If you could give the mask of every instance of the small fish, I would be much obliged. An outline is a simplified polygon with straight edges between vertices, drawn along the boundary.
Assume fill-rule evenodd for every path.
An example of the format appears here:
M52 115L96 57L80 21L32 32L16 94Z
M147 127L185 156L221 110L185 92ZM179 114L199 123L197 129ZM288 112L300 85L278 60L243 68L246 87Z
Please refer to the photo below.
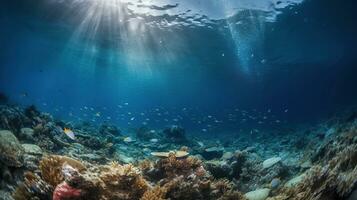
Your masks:
M287 113L288 111L288 109L285 109L284 112Z
M200 141L197 142L200 147L203 147L204 145L204 143Z
M135 117L133 117L129 119L132 121L135 120Z
M74 133L71 129L67 128L63 128L65 129L63 130L66 135L73 140L75 140L76 139Z
M100 117L101 116L100 112L99 112L95 113L96 118L97 117Z

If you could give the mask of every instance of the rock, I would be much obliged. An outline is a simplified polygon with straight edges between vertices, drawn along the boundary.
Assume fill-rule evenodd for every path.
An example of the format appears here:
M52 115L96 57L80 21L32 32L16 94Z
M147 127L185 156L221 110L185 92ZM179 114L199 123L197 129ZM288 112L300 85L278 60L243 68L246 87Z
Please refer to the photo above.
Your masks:
M20 132L20 134L21 132L20 137L26 140L28 140L33 141L34 131L33 129L29 128L21 128Z
M26 154L38 155L42 155L43 154L42 150L39 146L32 144L22 144L22 146Z
M249 192L244 195L248 200L263 200L267 199L268 195L269 197L270 189L266 188L262 188L264 189L259 189Z
M276 189L280 186L281 182L282 181L278 178L274 178L271 182L270 185L272 189Z
M311 161L306 161L300 165L301 168L306 169L311 167L312 165Z
M284 186L287 187L292 187L300 183L303 179L305 175L306 174L302 174L298 176L291 179L287 182L286 182Z
M230 177L230 176L232 173L232 169L228 164L227 162L219 160L212 160L205 162L207 169L215 178L223 178Z
M202 153L203 158L204 158L208 160L214 159L217 158L221 158L223 154L223 148L213 147L212 147L205 149Z
M135 160L131 157L129 157L125 155L121 154L119 157L120 161L121 161L126 164L133 163L134 161Z
M233 158L234 154L231 152L226 152L222 155L222 159L225 160L229 160Z
M0 196L1 198L0 199L3 200L13 200L11 193L11 192L3 190L0 190Z
M16 137L13 133L7 130L1 130L0 133L0 162L8 166L15 167L19 167L23 166L23 162L24 150L23 148Z
M271 158L270 158L264 161L263 164L263 168L266 169L271 167L282 160L281 159L280 157L273 157Z
M357 198L357 189L355 189L350 195L347 200L356 200Z

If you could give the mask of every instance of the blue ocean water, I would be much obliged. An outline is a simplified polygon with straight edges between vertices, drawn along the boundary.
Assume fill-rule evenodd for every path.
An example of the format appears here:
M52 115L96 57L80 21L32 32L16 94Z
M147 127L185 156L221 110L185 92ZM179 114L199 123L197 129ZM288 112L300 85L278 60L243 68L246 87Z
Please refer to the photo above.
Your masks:
M133 1L97 0L85 1L77 0L67 1L53 0L49 1L7 0L2 3L0 10L0 45L0 91L8 96L13 101L23 105L33 104L59 118L76 121L89 121L95 123L110 122L124 129L144 125L155 129L174 124L182 125L189 131L207 134L240 129L255 130L278 127L295 123L307 123L324 118L356 104L357 69L356 64L357 29L355 12L356 4L352 1L323 0L287 1L184 1Z

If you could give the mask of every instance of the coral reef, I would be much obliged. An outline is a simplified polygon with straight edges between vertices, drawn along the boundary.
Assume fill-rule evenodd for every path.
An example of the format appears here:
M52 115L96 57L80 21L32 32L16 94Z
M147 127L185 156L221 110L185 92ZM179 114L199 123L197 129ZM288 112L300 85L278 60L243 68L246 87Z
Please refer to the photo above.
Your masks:
M116 126L105 124L97 127L87 123L68 123L64 121L54 120L52 116L40 112L33 106L24 109L3 104L0 108L0 126L9 130L0 131L0 176L1 180L0 193L4 199L24 200L29 199L54 200L75 199L97 200L101 199L136 200L162 200L166 199L177 200L203 199L222 200L250 200L254 199L271 200L329 200L346 199L351 200L355 197L357 186L357 120L350 117L346 120L331 120L315 127L311 127L298 133L264 135L258 137L243 135L238 139L230 142L193 139L188 139L183 128L176 126L169 127L161 132L144 128L134 131L128 140ZM63 132L63 127L69 127L75 132L76 140L69 139Z

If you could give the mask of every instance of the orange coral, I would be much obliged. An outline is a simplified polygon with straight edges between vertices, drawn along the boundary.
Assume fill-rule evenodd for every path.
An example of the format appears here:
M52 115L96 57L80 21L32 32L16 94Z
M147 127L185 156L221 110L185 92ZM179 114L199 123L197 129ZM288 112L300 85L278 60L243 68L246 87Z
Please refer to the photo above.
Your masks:
M167 191L166 188L165 188L158 186L150 190L147 190L143 195L141 199L142 200L163 200Z

